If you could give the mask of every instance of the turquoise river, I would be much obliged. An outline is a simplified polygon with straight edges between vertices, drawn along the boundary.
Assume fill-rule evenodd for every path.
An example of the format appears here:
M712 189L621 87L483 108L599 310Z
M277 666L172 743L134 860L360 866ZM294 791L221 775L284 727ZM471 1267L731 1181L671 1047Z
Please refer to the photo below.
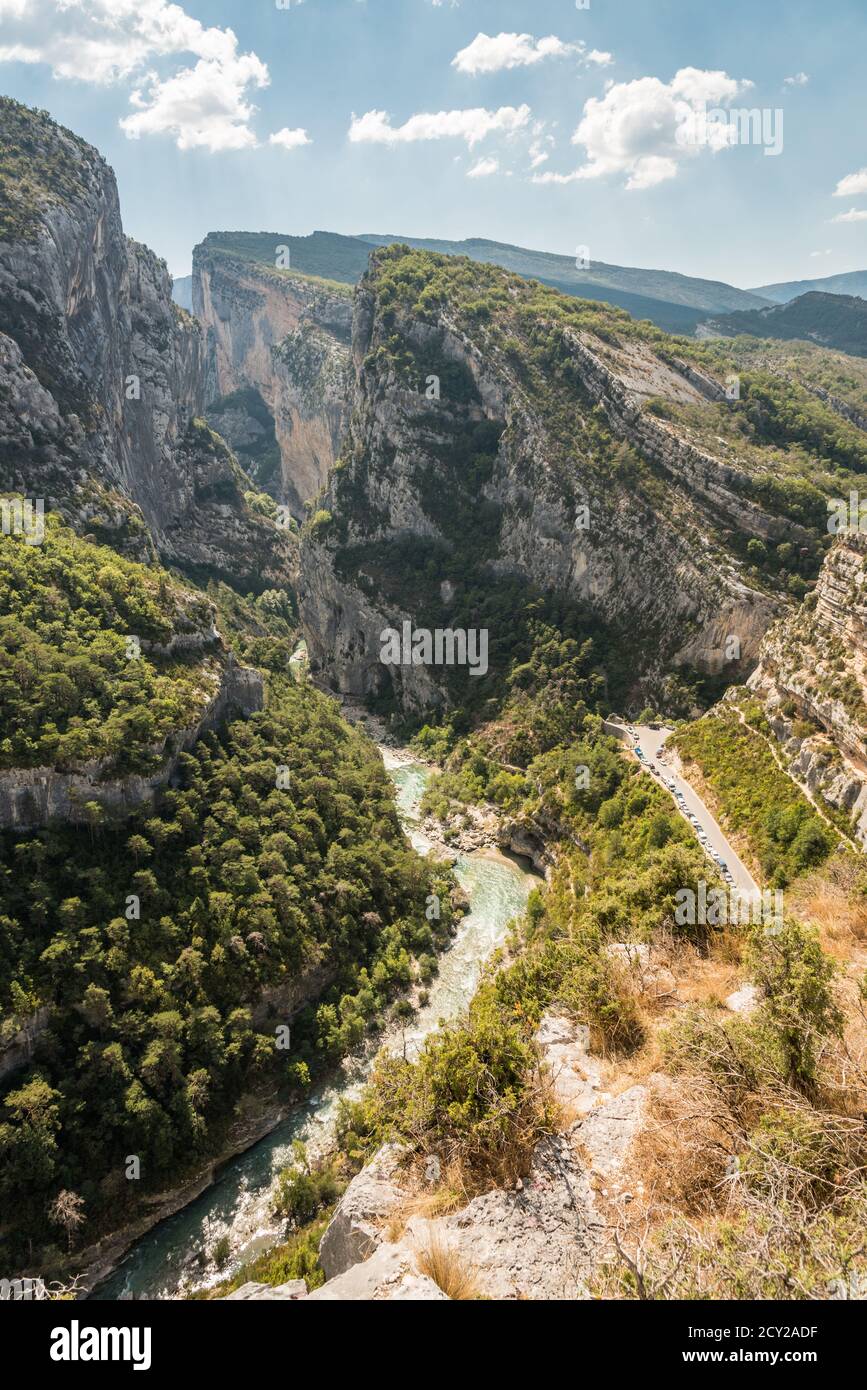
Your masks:
M363 1057L349 1059L337 1074L251 1148L224 1164L213 1186L174 1215L159 1223L133 1245L115 1271L92 1295L96 1299L177 1297L220 1282L245 1262L283 1240L285 1225L271 1214L271 1202L278 1173L291 1161L293 1141L301 1139L312 1154L327 1145L339 1099L357 1094L369 1072L375 1052L370 1050ZM522 911L536 879L511 860L487 850L459 857L455 871L471 905L450 948L440 958L440 970L430 989L429 1001L404 1029L387 1034L380 1044L412 1053L441 1020L455 1017L465 1008L475 990L484 963L506 938L509 922ZM418 806L430 771L384 748L384 761L395 783L399 810L408 836L421 853L432 848L418 825ZM219 1272L210 1255L218 1241L231 1252Z

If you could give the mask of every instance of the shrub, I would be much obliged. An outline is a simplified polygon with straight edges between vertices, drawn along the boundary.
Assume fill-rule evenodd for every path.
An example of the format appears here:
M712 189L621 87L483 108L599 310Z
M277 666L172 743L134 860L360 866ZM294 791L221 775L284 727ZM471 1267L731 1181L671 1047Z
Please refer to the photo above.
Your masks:
M832 983L835 971L834 963L822 950L816 933L787 918L778 933L756 930L751 938L750 957L756 983L763 995L763 1012L781 1047L783 1072L793 1085L811 1087L816 1079L818 1043L822 1038L842 1034L842 1016L833 998Z

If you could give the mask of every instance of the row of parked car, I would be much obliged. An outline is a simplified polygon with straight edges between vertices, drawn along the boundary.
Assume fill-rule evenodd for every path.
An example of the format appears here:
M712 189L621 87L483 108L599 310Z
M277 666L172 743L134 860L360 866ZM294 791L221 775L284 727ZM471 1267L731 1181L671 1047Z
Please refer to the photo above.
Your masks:
M725 860L711 845L698 819L689 808L684 796L662 766L645 755L639 744L636 730L631 726L626 726L632 740L633 750L642 765L653 773L672 794L682 814L692 825L705 852L716 864L726 882L734 886L734 879Z

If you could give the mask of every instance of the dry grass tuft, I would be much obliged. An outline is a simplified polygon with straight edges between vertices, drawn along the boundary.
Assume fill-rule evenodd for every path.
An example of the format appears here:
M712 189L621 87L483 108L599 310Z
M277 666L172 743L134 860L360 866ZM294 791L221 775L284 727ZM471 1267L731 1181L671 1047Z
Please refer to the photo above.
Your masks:
M424 1163L416 1163L410 1179L417 1190L392 1213L385 1228L386 1240L396 1242L401 1238L410 1220L414 1217L419 1216L429 1221L462 1209L476 1194L475 1188L477 1184L467 1181L467 1176L459 1162L452 1162L442 1173L435 1189L422 1190Z
M863 871L850 858L841 856L807 877L789 891L787 906L802 920L817 927L824 948L838 960L847 960L857 943L867 943L867 902L860 892Z
M647 1199L663 1208L697 1216L720 1210L727 1203L728 1177L734 1137L720 1112L718 1092L699 1077L692 1077L687 1085L677 1083L655 1092L644 1123L632 1146L630 1168L643 1185Z
M429 1227L426 1244L418 1253L418 1267L421 1273L428 1276L450 1299L457 1301L473 1301L481 1297L477 1282L477 1272L473 1266L466 1264L461 1256L444 1242L438 1233Z

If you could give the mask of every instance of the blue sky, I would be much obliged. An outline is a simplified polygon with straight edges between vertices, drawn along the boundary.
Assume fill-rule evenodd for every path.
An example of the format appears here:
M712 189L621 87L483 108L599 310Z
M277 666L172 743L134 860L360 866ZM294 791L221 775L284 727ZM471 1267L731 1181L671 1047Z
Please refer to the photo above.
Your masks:
M98 146L117 172L126 230L165 256L175 274L188 272L192 245L211 229L376 231L451 238L479 236L570 254L587 245L593 260L677 270L747 285L867 267L867 127L864 92L867 10L864 0L726 0L593 0L582 10L571 0L305 0L280 9L274 0L182 0L65 0L0 0L0 90L48 111ZM707 104L725 112L740 108L783 109L782 152L766 156L760 143L672 145L671 122Z

